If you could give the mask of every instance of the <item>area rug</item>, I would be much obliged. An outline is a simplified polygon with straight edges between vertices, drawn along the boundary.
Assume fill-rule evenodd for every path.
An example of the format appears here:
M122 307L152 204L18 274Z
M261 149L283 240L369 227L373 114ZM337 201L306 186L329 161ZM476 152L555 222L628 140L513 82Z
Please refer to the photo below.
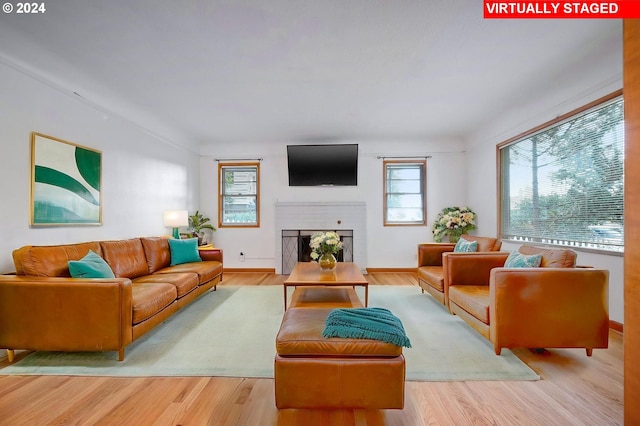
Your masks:
M223 286L206 294L127 347L124 361L118 362L116 352L67 353L38 351L30 354L21 360L0 370L1 375L64 375L136 377L143 376L216 376L272 378L275 352L275 339L283 313L282 286ZM540 377L506 348L501 355L496 356L490 343L427 294L422 294L417 286L369 286L370 306L385 307L401 318L413 348L404 348L407 381L536 380Z

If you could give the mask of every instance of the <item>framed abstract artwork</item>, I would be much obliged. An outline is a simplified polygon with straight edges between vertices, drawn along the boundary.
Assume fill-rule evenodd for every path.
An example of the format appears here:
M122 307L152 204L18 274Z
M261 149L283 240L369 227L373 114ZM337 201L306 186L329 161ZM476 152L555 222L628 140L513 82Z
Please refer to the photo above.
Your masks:
M33 131L31 139L31 225L98 225L102 224L101 179L101 163L102 153L97 150L81 146Z

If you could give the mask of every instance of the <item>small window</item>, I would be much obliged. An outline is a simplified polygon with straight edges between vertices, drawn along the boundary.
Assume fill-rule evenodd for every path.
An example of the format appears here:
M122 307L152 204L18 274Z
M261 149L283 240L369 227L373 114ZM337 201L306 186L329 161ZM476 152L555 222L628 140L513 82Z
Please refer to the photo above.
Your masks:
M219 227L259 227L259 163L227 164L220 163L219 168Z
M384 161L384 225L424 225L426 216L426 198L425 194L426 182L426 161Z

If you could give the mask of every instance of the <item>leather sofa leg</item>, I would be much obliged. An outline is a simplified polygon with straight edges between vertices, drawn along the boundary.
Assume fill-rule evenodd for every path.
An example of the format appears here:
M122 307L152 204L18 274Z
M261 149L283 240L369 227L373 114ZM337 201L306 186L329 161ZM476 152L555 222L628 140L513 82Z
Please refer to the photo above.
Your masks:
M586 348L585 347L587 356L590 356L588 357L592 356L593 348Z
M15 355L15 351L12 349L8 349L6 350L7 354L7 357L9 362L13 362Z
M118 361L123 361L124 359L125 354L125 350L123 347L122 349L118 351Z

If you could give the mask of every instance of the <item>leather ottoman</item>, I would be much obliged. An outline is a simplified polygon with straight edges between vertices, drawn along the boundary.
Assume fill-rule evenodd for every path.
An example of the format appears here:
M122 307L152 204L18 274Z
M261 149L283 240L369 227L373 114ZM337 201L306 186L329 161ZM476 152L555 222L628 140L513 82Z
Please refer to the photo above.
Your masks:
M330 308L290 308L285 313L276 341L276 355L274 364L275 392L276 405L279 409L298 408L402 409L404 405L405 363L401 347L375 340L361 339L323 338L322 333Z

